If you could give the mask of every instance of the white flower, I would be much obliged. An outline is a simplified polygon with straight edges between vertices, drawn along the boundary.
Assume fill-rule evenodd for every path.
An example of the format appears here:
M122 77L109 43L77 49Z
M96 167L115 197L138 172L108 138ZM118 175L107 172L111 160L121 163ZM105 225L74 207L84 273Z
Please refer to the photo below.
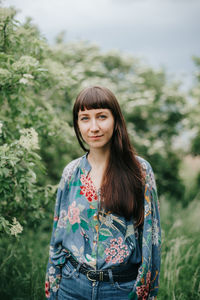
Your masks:
M25 78L32 79L35 78L30 74L23 74L24 79Z
M38 67L39 63L39 61L38 61L34 58L30 56L21 56L20 59L13 63L12 66L13 70L15 71L30 72L30 68L32 71L32 69L34 70Z
M31 84L31 80L30 82L29 79L34 79L34 77L30 74L23 74L23 76L19 81L19 83L26 84Z
M49 274L55 274L55 269L52 265L49 269Z
M141 165L143 170L146 171L147 170L147 166L145 162L142 162Z
M52 286L52 291L55 292L57 292L59 286L54 286L53 288Z
M106 225L108 226L112 226L113 222L113 220L112 215L106 215L105 222Z
M14 216L13 220L13 224L12 224L10 229L11 235L15 235L16 236L23 231L23 227L21 225Z
M49 276L49 280L50 284L54 283L55 279L54 276Z
M25 78L22 77L19 81L19 83L25 84L29 83L29 80Z
M57 226L59 228L65 228L66 227L67 217L67 212L65 210L61 210L60 215Z
M19 140L19 144L21 145L28 150L39 149L38 140L38 134L35 130L34 128L26 128L28 129L24 129L20 130L21 135Z

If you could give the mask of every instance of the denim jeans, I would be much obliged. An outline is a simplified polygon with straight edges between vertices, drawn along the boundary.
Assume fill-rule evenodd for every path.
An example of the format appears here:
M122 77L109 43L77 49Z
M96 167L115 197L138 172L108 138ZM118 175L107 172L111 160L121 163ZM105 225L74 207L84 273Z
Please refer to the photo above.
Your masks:
M110 282L94 281L90 281L87 276L79 272L78 269L79 268L75 269L68 260L64 266L63 265L62 272L62 277L58 293L58 300L105 300L103 299L110 300L128 300L128 294L132 291L135 280L130 281L121 283L113 282L112 278L112 274L110 271Z

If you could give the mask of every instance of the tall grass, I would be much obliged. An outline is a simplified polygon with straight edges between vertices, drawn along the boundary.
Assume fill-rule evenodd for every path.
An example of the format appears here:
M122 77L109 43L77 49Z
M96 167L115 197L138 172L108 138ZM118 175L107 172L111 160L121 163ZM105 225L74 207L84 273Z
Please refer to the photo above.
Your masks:
M13 239L1 240L0 245L0 272L1 276L0 285L0 300L39 300L45 299L44 294L44 281L48 252L49 235L41 230L37 232L30 231L25 233L19 240Z
M181 300L196 300L200 299L200 221L200 201L195 200L185 209L175 206L173 207L168 205L168 212L164 211L163 214L164 218L162 220L163 227L162 250L162 263L160 283L160 290L158 299ZM165 204L161 211L161 216L163 210L167 208ZM166 218L170 215L170 219Z

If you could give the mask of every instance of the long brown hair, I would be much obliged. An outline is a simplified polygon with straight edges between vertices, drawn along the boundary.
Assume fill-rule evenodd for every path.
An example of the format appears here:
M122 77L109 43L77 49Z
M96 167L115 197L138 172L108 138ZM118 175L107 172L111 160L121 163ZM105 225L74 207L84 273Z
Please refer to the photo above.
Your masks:
M121 111L119 104L114 94L108 88L97 86L96 86L86 88L79 93L74 104L73 111L73 119L75 132L80 145L84 151L89 151L85 146L78 125L78 116L79 110L105 108L110 109L113 115L115 123L111 144L110 157L106 170L103 176L101 191L103 202L103 207L107 210L129 219L133 217L137 226L143 223L144 218L143 195L143 177L140 164L136 156L136 153L130 142L124 118Z

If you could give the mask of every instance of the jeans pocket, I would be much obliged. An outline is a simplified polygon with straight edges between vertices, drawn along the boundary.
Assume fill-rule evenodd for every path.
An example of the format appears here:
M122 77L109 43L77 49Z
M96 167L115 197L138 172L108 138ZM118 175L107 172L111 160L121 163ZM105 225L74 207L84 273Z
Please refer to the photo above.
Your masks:
M71 278L72 276L76 271L69 261L68 260L62 268L62 276L66 278Z
M133 281L123 282L114 282L115 287L119 290L126 292L131 292L133 288L135 281L136 280L131 280Z

